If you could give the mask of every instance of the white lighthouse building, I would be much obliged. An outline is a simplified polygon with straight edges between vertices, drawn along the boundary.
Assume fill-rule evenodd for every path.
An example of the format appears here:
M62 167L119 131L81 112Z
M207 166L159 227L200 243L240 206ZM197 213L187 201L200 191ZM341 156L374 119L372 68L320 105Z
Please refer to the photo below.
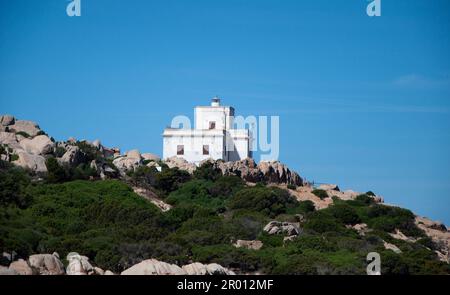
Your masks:
M163 158L166 159L174 156L183 158L192 163L198 164L202 161L210 158L216 160L221 159L225 161L235 161L252 157L251 147L252 139L250 130L246 129L234 129L234 108L229 106L222 106L219 98L213 98L210 106L196 106L194 112L195 118L194 129L188 129L166 128L163 134Z

